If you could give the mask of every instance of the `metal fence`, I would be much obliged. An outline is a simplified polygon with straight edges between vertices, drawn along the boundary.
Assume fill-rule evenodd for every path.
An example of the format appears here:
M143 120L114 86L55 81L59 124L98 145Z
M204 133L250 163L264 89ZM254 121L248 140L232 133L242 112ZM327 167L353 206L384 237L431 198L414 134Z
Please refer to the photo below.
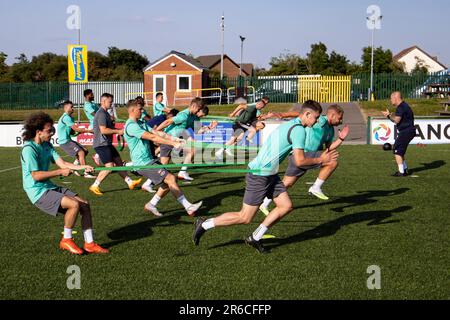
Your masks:
M230 78L224 77L222 81L220 78L210 78L208 81L208 87L219 87L223 89L224 96L222 97L222 101L228 101L226 94L229 88L247 88L252 87L251 97L255 97L256 99L260 99L264 96L269 96L272 103L295 103L298 99L298 76L284 76L282 77L244 77ZM245 95L248 92L244 92Z
M144 96L143 92L144 90L144 85L142 81L103 81L99 82L90 82L82 84L69 84L69 99L75 104L83 104L84 102L83 91L86 89L92 89L94 94L94 101L100 101L100 96L104 93L110 93L114 95L114 103L121 105L125 105L129 100L139 95Z
M429 85L437 83L450 83L450 74L449 69L441 72L429 74L420 73L418 74L374 74L374 94L376 100L389 99L391 93L395 91L400 91L406 97L410 99L424 98ZM370 87L370 74L355 74L352 76L351 101L368 100L368 91Z
M57 108L62 101L69 98L69 86L67 82L37 82L35 83L0 83L0 109L14 109L18 110L23 109L23 110L51 108Z
M112 81L110 82L91 82L84 84L69 84L65 82L10 83L0 83L0 109L36 109L57 108L62 101L69 99L76 104L84 103L83 91L88 88L93 89L95 101L99 101L101 94L107 92L115 96L115 104L124 105L129 99L138 95L143 95L144 86L142 81ZM244 95L248 95L249 101L261 98L268 95L273 103L297 103L301 94L301 79L306 76L287 76L273 77L244 77L230 78L226 77L222 80L218 78L209 78L206 88L222 88L222 104L231 101L240 94L239 88L251 88L251 90L243 91ZM448 70L432 74L375 74L374 79L374 93L376 99L388 99L392 91L401 91L405 97L412 99L425 97L429 87L435 84L450 84L450 72ZM351 78L351 101L367 100L370 83L370 74L354 74ZM227 95L232 95L230 100Z

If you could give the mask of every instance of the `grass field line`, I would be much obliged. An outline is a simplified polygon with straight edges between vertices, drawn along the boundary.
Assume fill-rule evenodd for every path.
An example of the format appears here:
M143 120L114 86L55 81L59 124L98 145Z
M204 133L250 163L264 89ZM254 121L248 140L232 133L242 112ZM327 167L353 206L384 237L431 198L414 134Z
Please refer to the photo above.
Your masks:
M14 170L21 168L21 166L19 166L17 167L10 168L8 169L0 170L0 173L2 173Z
M14 167L6 169L0 170L0 173L4 173L10 171L16 170L22 167L20 166L16 166L18 167ZM66 158L70 156L68 156L63 156L60 158Z

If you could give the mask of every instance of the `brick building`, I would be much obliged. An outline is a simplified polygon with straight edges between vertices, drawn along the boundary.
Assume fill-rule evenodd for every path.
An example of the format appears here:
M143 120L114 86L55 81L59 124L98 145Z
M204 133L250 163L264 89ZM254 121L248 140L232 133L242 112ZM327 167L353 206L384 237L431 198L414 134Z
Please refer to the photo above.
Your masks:
M145 67L144 70L144 85L145 97L147 104L153 104L155 97L158 92L163 92L165 97L164 103L169 106L186 106L193 97L200 96L205 97L220 94L216 91L208 90L208 79L211 73L220 74L220 67L221 55L202 56L194 58L183 53L175 51L171 52ZM231 78L239 77L239 65L226 55L224 55L224 75ZM253 64L243 64L242 75L245 77L253 75Z
M152 104L154 100L156 93L161 92L165 93L165 103L170 106L187 105L193 89L201 89L206 86L208 77L208 70L199 62L193 58L183 53L175 51L172 51L144 68L144 84L145 98L148 103ZM186 101L180 96L175 102L175 93L182 93L186 92Z
M200 56L195 59L212 72L220 74L221 70L221 55L206 55L204 56ZM224 55L224 75L230 78L234 78L239 76L240 70L240 65L234 61L226 55ZM242 67L242 76L246 77L253 76L253 64L245 63Z

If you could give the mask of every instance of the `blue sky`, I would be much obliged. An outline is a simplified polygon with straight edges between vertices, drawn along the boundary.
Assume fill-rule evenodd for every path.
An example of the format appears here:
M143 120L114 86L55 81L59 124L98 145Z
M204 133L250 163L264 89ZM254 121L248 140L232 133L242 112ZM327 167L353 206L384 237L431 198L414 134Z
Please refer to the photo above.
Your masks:
M240 33L246 37L244 49L244 62L250 62L262 67L267 67L271 57L284 53L307 54L312 43L324 42L329 48L347 56L352 61L360 61L362 47L369 45L371 32L366 27L366 10L369 5L379 5L383 16L382 29L375 32L375 45L391 49L394 54L410 46L417 45L440 60L445 66L450 66L450 43L447 36L450 25L448 18L450 4L449 0L409 1L362 0L336 1L327 0L305 1L271 0L254 1L234 0L223 1L205 0L166 0L154 1L128 0L124 1L80 0L0 0L0 50L8 54L8 64L13 63L16 56L23 52L29 57L44 52L67 53L67 44L77 42L77 32L66 28L66 8L71 4L80 5L82 16L82 43L87 45L89 49L106 53L108 45L136 50L153 61L171 50L176 50L196 55L220 54L220 17L224 12L226 21L225 52L239 63L240 57Z

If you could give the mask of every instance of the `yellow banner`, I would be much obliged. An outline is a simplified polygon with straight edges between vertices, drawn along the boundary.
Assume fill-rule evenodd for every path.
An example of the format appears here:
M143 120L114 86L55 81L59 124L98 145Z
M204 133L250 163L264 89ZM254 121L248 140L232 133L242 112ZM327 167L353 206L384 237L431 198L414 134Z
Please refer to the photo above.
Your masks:
M68 45L68 69L69 83L84 83L88 82L88 65L87 46L83 45Z

